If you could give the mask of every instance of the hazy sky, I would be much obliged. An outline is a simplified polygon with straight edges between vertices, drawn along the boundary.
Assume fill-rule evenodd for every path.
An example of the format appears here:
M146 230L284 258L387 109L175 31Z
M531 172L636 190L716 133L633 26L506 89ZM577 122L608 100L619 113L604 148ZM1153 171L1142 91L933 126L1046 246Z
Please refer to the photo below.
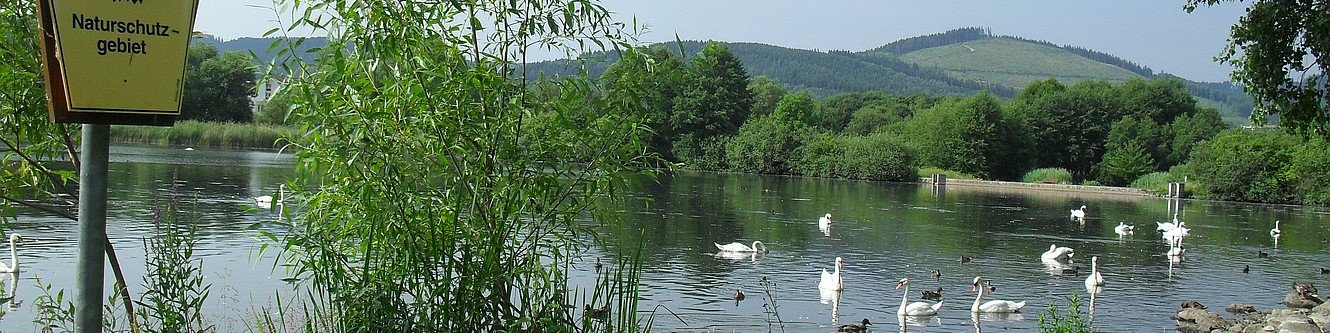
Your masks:
M642 1L608 0L601 2L626 23L634 18L649 29L642 39L647 42L672 41L676 34L684 40L709 40L763 43L802 49L861 51L900 39L963 27L978 26L990 28L994 34L1015 36L1083 47L1115 55L1153 69L1200 81L1225 81L1231 68L1211 60L1223 49L1231 27L1243 13L1246 4L1229 4L1199 9L1190 15L1182 10L1183 0L1063 1L979 0L927 1L784 1L676 0ZM273 11L261 7L271 6L271 0L201 0L195 29L227 40L242 37L257 37L275 26Z

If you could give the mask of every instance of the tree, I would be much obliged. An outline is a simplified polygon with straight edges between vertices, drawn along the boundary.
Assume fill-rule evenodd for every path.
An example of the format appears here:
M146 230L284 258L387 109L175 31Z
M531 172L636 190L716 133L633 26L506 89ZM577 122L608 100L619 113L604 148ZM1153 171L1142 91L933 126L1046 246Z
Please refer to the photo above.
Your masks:
M182 93L182 110L180 119L188 120L249 123L253 118L250 96L253 94L255 74L248 56L242 53L233 51L217 55L215 47L206 44L191 47L187 55L184 91Z
M1229 43L1216 59L1236 66L1232 77L1243 85L1256 100L1257 105L1252 114L1253 123L1264 124L1266 116L1278 116L1281 125L1297 132L1330 138L1330 89L1327 85L1327 77L1330 73L1330 29L1329 0L1286 1L1282 0L1253 0L1245 15L1233 26ZM1190 13L1201 5L1209 6L1234 0L1189 0L1183 8Z
M1104 156L1097 169L1097 181L1105 185L1114 186L1126 186L1139 177L1155 170L1155 162L1142 146L1135 141L1129 141L1120 145L1113 146Z
M753 104L751 112L751 116L769 115L775 110L777 104L786 93L787 93L778 80L767 76L759 76L753 79L748 87L753 96Z
M602 74L600 80L605 89L640 93L639 98L647 111L642 117L642 122L652 130L645 139L654 153L669 161L679 161L672 153L673 142L677 141L683 130L674 123L674 104L683 83L685 66L679 55L662 46L649 48L631 48Z
M1151 118L1133 115L1121 118L1112 124L1105 146L1109 148L1109 152L1115 149L1122 150L1128 145L1133 145L1148 157L1153 162L1162 162L1157 165L1150 165L1150 171L1167 168L1173 164L1163 164L1172 152L1169 147L1173 140L1169 132L1168 127L1157 124ZM1105 163L1108 157L1106 152L1104 157ZM1109 184L1101 180L1100 183ZM1125 181L1135 180L1132 178Z
M1217 110L1210 108L1199 108L1195 114L1189 115L1184 115L1174 119L1173 123L1170 125L1173 136L1170 146L1171 150L1164 164L1169 166L1184 163L1189 159L1195 145L1203 141L1208 140L1229 127L1222 119Z
M748 90L749 78L741 62L722 44L713 42L707 44L703 49L691 62L679 94L675 99L673 122L675 127L682 133L691 133L700 140L713 136L733 134L746 120L752 108L753 94Z
M814 114L816 105L811 95L805 92L786 94L777 105L773 115L775 119L799 124L801 126L807 126L814 127L818 125L818 121Z
M929 109L921 111L903 125L914 139L912 143L923 164L970 174L987 179L1016 179L1028 168L1028 157L1023 156L1024 148L1016 145L1023 140L1016 138L1023 133L1018 124L1005 118L999 101L993 94L979 93L966 99L941 103Z
M1291 203L1294 197L1293 192L1294 187L1285 168L1292 165L1292 150L1300 141L1297 136L1277 131L1264 130L1230 129L1219 134L1211 140L1197 145L1188 164L1192 178L1198 185L1199 192L1207 194L1209 198L1217 200L1244 201L1276 203Z

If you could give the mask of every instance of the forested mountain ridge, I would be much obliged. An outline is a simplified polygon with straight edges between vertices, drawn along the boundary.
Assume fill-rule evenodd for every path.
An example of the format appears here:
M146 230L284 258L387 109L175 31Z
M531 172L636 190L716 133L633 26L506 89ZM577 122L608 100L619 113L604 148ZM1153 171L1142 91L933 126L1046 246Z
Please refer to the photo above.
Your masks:
M964 28L941 33L904 39L876 48L858 52L806 50L756 43L720 42L742 61L751 77L766 76L776 79L791 91L806 90L821 96L847 92L876 91L902 95L919 93L938 94L969 94L979 91L989 91L1000 97L1009 98L1030 83L1052 77L1069 84L1086 79L1123 82L1132 78L1181 80L1202 106L1216 107L1229 121L1241 122L1250 114L1252 101L1240 88L1227 83L1196 82L1165 73L1155 74L1150 68L1104 53L1083 48L1008 36L995 36L983 28ZM528 64L526 71L528 77L569 74L577 72L575 61L557 60ZM613 52L595 52L581 56L587 65L585 69L594 77L618 59ZM696 54L706 42L684 41L654 44L677 52L680 43L688 57ZM967 57L945 57L960 54Z

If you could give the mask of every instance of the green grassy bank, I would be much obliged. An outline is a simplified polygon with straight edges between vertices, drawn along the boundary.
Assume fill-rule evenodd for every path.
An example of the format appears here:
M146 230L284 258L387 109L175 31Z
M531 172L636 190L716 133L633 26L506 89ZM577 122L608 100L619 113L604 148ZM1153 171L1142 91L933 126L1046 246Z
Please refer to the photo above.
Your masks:
M112 142L174 146L273 149L281 148L285 141L278 141L285 137L295 137L299 131L297 127L252 124L198 122L192 121L181 121L170 127L138 126L112 126L110 135Z

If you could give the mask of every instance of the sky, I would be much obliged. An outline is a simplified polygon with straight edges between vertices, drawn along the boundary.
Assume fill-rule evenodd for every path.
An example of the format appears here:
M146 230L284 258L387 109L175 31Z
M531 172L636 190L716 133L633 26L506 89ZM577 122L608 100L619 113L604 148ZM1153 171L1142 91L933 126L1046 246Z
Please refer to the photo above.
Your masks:
M941 32L962 27L987 27L994 33L1081 47L1107 53L1154 69L1194 80L1211 82L1228 80L1232 67L1212 60L1225 46L1231 27L1244 13L1246 3L1225 3L1212 7L1202 7L1190 14L1182 10L1185 0L1057 1L996 0L896 1L836 0L665 0L653 1L603 0L601 4L613 12L618 20L644 25L647 32L640 37L641 42L674 41L676 34L680 39L762 43L801 49L862 51L904 38ZM244 37L258 37L276 25L271 0L202 0L194 29L227 40Z

